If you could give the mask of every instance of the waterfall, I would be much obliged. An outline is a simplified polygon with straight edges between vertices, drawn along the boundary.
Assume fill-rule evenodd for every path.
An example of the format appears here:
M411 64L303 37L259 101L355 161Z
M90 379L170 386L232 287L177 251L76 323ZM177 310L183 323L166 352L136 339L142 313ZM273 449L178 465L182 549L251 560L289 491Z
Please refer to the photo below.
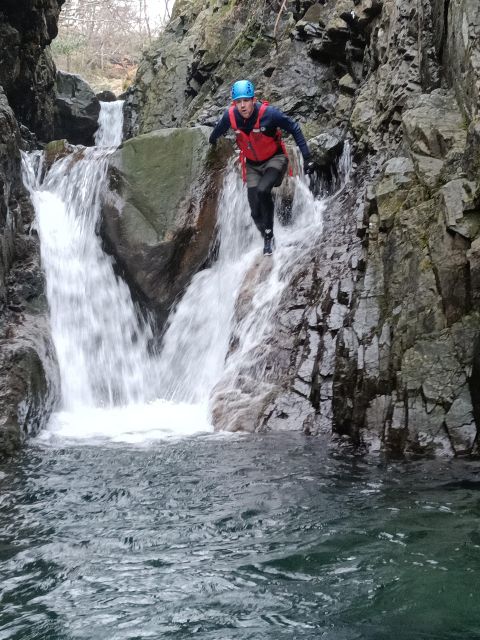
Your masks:
M98 121L98 128L95 134L95 143L97 147L117 148L122 143L123 135L123 107L124 101L100 102L101 108Z
M275 225L276 250L271 258L262 256L260 235L251 221L246 192L236 171L232 167L226 176L218 210L220 248L218 258L214 265L196 275L171 318L164 339L160 359L160 386L168 399L190 402L208 401L215 384L228 372L234 372L244 366L247 360L256 357L255 352L273 329L276 309L297 265L321 236L323 202L314 198L308 186L308 178L295 177L291 219L288 226ZM252 272L260 275L258 284L251 284L254 289L251 310L235 324L235 312L246 280ZM233 333L236 337L237 347L233 356L226 359Z
M285 289L305 255L321 238L323 201L314 198L303 175L291 180L294 194L288 226L276 223L275 232L277 247L272 257L262 257L262 241L251 220L246 193L236 169L232 165L227 172L218 205L217 256L212 266L196 274L169 319L159 355L151 352L152 331L149 325L140 318L125 283L116 276L111 258L104 253L97 233L103 192L107 187L108 158L121 141L122 121L122 103L103 103L96 138L97 147L79 150L46 169L42 154L24 155L24 179L35 207L37 228L40 239L42 264L46 277L52 337L56 348L61 380L61 409L53 418L43 438L64 437L140 442L210 430L208 404L214 386L226 375L231 379L248 363L254 364L258 348L274 328L275 314ZM242 316L237 314L246 287L251 297L249 310ZM350 169L348 149L339 168L345 183ZM234 335L237 347L227 358Z
M68 411L86 407L111 407L144 401L154 386L152 360L147 348L152 335L149 326L139 320L126 284L115 275L112 261L103 251L96 231L99 221L102 193L106 186L108 159L114 148L99 147L79 150L71 156L58 160L48 169L42 181L40 171L28 171L26 182L31 194L36 213L36 223L40 239L42 266L45 272L52 334L60 370L62 408ZM107 117L101 119L97 140L105 144L120 140L122 123L122 102L108 104Z
M219 245L218 258L211 268L203 270L195 276L169 321L159 361L160 388L164 397L177 401L196 402L207 401L210 392L222 372L229 342L234 308L241 282L252 261L252 248L258 234L250 220L248 201L238 173L231 166L226 176L218 207L218 235Z

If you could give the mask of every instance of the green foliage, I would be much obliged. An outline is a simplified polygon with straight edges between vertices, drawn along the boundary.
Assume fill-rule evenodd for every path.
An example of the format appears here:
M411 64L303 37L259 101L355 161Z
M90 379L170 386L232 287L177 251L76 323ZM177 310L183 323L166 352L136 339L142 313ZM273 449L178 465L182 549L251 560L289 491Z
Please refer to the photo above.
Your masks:
M79 52L83 49L85 49L87 43L86 38L83 34L77 33L71 33L65 32L57 37L52 43L51 48L54 56L64 56L68 57L74 53Z

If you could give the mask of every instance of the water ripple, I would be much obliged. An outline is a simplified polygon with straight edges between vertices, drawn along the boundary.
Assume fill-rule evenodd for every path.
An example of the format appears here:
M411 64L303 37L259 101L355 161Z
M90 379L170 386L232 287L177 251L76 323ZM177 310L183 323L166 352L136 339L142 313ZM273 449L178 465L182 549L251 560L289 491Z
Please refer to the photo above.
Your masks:
M125 446L70 447L36 446L0 469L1 506L0 515L0 640L93 640L133 640L141 638L269 639L296 638L338 640L400 638L405 639L480 638L476 575L480 564L478 471L468 463L417 462L402 465L368 461L352 455L330 451L327 442L288 435L222 439L200 437L143 448Z

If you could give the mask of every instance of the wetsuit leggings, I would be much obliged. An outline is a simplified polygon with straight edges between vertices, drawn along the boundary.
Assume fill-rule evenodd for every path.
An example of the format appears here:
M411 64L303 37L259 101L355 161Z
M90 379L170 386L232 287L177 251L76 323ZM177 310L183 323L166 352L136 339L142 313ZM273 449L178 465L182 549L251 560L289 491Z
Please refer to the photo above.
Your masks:
M277 169L271 167L267 169L256 187L252 187L248 188L248 199L251 211L251 214L255 224L264 237L266 229L273 230L274 204L272 194L272 188L279 183L280 176L282 172Z

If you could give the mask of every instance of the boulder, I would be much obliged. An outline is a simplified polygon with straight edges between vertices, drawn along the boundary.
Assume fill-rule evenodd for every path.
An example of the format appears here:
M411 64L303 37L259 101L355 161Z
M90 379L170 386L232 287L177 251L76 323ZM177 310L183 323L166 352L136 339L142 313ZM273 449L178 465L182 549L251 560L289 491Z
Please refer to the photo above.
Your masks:
M141 299L146 301L155 314L159 325L163 324L173 303L193 275L207 260L215 231L217 202L223 171L232 146L222 139L213 150L208 143L210 129L203 127L192 128L159 130L128 140L111 158L111 183L114 191L105 203L102 226L102 232L106 247L117 259L129 284Z
M24 322L0 341L0 456L14 454L29 435L35 435L46 423L57 401L59 385L53 346L48 336L49 332L43 317L30 317L29 321Z
M54 135L56 139L65 139L72 144L90 146L94 145L94 134L98 127L98 118L100 111L100 104L98 99L87 83L79 76L58 71L56 79L56 89Z
M308 142L310 150L315 161L321 168L331 167L335 163L342 152L344 145L344 141L342 131L338 128L334 128L310 139Z
M96 94L97 99L102 102L113 102L117 100L117 97L112 91L108 90L104 90Z

